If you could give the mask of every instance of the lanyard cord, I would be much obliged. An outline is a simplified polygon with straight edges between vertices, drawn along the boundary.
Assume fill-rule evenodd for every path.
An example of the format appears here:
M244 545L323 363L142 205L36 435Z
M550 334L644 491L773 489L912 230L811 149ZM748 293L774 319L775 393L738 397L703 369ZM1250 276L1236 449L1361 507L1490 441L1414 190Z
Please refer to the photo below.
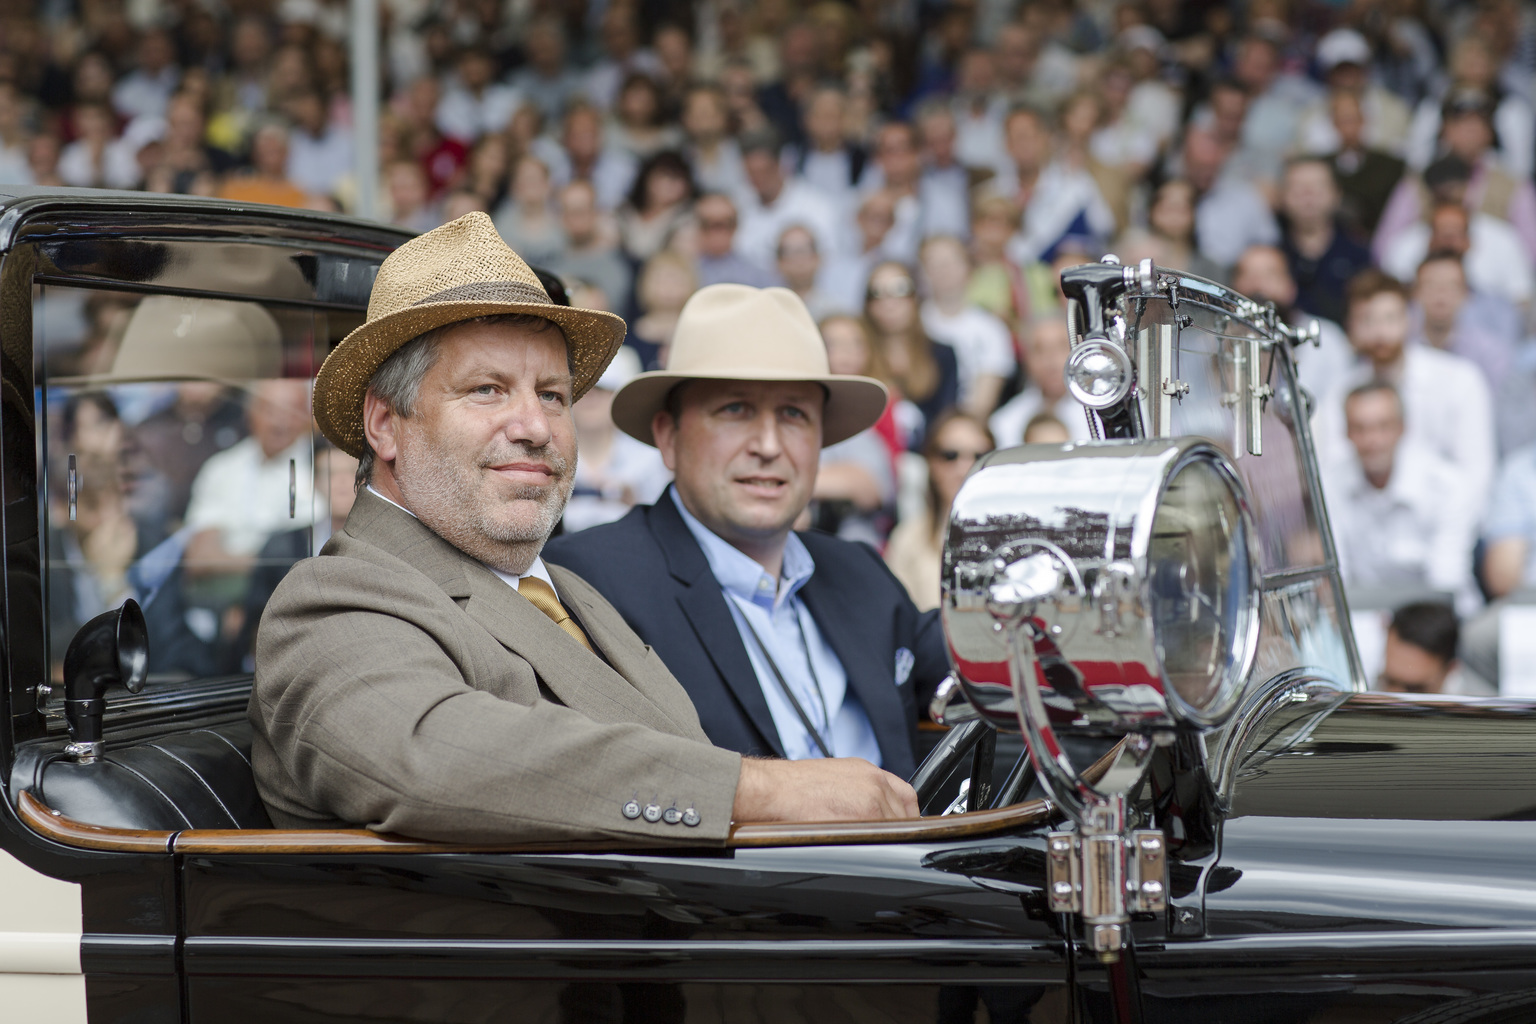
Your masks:
M804 707L794 693L744 609L738 609L741 613L741 621L745 623L774 680L824 757L834 758L830 744L812 722ZM825 701L825 695L816 672L807 634L797 610L791 605L790 611L795 617L806 652L807 664L820 703L824 724L830 728L830 717Z

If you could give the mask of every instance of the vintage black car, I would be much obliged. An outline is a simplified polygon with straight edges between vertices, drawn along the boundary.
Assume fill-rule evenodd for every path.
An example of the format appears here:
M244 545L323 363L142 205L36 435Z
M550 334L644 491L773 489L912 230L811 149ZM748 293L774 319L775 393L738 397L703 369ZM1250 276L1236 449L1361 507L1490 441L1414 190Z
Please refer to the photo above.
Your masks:
M5 530L0 858L0 1019L49 1022L430 1021L917 1021L1510 1022L1536 1019L1536 720L1525 702L1405 699L1363 692L1291 351L1307 341L1264 308L1213 284L1163 268L1091 264L1067 272L1076 346L1069 372L1103 442L998 452L976 470L957 501L946 554L944 615L957 675L932 708L950 726L916 779L934 816L880 824L737 826L727 849L466 848L356 831L272 830L246 763L251 628L277 577L324 542L336 469L316 452L307 417L295 425L292 394L362 316L376 267L405 235L350 218L138 194L12 190L0 197L0 467ZM279 479L233 494L207 468L276 444ZM206 548L198 530L217 512L228 526L222 547Z

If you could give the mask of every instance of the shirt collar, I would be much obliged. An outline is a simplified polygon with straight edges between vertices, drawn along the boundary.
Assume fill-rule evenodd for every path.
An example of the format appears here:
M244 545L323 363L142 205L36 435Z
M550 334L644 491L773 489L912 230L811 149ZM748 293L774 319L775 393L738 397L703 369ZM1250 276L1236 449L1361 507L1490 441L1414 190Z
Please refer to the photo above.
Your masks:
M770 610L793 598L814 573L814 560L799 537L791 531L786 541L780 578L777 582L757 562L710 530L688 511L673 485L667 492L690 532L699 543L717 581L727 593Z
M514 589L518 588L521 579L531 577L541 580L553 588L553 581L541 557L536 557L527 571L520 576L516 574L508 573L488 565L485 567ZM376 489L370 483L366 486L368 491L382 500L392 505L413 518L417 518L413 512L386 496Z

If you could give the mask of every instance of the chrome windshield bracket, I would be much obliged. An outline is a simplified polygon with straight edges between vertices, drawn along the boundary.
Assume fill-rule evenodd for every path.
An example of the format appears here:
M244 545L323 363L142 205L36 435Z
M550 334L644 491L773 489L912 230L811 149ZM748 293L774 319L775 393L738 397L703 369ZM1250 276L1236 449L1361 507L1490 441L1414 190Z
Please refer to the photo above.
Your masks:
M1088 946L1101 962L1116 962L1125 943L1125 930L1133 913L1160 913L1166 909L1166 843L1161 831L1123 829L1123 802L1109 801L1100 809L1101 813L1076 831L1053 832L1047 835L1047 898L1050 911L1081 916Z

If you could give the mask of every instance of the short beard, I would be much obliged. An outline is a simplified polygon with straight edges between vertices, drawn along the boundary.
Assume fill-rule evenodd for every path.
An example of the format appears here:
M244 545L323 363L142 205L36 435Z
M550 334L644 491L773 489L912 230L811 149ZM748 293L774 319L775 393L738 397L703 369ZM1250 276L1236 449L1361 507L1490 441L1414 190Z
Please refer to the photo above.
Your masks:
M477 493L478 480L423 441L418 432L408 426L403 432L394 467L396 482L406 507L423 523L453 546L494 569L520 576L527 572L559 522L574 485L574 463L549 446L514 445L512 451L499 451L476 461L477 470L516 459L545 462L557 473L552 487L521 486L515 489L510 500L530 500L538 503L538 512L530 523L503 522L467 496Z

